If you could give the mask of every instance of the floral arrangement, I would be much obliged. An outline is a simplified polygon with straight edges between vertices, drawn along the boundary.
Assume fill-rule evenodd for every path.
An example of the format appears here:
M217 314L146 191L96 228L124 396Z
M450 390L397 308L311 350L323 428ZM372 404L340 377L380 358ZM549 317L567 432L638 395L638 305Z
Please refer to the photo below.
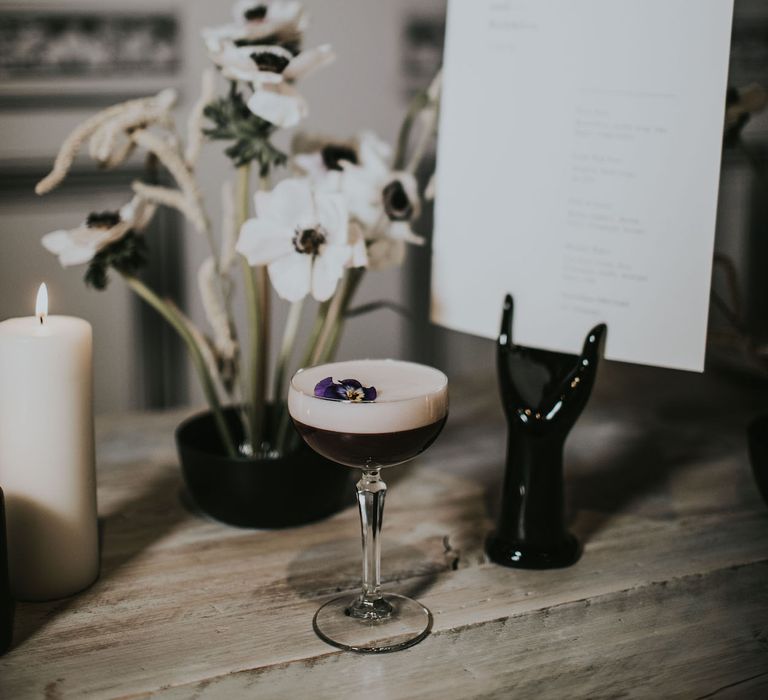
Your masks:
M172 111L178 98L173 90L107 107L81 124L64 140L50 173L35 186L40 196L61 184L82 149L103 169L117 168L137 151L146 154L147 179L134 181L129 201L116 211L90 213L77 227L44 235L43 244L65 266L85 265L85 283L96 289L106 288L112 270L171 324L186 344L226 450L230 456L275 457L293 448L285 395L305 298L310 296L319 302L309 341L298 361L301 367L328 361L335 353L350 304L366 270L401 264L407 245L424 242L410 228L420 213L421 195L414 175L435 132L440 88L439 73L428 89L414 98L402 124L395 150L367 130L345 141L297 134L288 155L271 142L277 131L296 126L307 114L307 104L297 88L310 74L334 61L331 46L303 48L307 17L301 3L291 0L240 0L233 6L234 22L202 31L213 66L203 74L201 94L188 119L183 140ZM171 299L161 298L139 278L151 248L143 235L159 206L177 209L208 242L209 254L199 268L198 284L209 327L203 332ZM222 186L223 217L218 231L211 225L196 174L204 144L221 140L236 172L236 183ZM271 290L290 304L272 384L277 420L267 421L269 340L272 331L269 313ZM244 357L232 301L237 279L241 277L247 304L248 356ZM237 406L245 440L237 440L222 411L225 404ZM259 179L254 196L251 183L253 170ZM279 171L286 176L272 187Z

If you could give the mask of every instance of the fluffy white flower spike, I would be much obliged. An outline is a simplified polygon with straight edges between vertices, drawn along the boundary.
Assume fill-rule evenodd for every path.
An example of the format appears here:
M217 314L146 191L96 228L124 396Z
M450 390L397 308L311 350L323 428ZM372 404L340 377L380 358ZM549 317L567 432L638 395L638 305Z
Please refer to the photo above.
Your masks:
M126 101L102 110L83 122L69 134L62 144L56 157L52 171L36 185L35 190L38 195L46 194L59 185L65 178L74 162L76 155L87 140L90 139L90 155L103 166L112 168L117 166L129 156L133 148L133 142L128 136L138 130L143 130L154 124L166 126L172 123L171 111L177 99L176 90L166 89L154 96Z
M92 213L79 227L69 230L58 230L45 235L42 240L43 246L50 252L58 256L61 264L65 267L88 263L103 249L121 239L131 231L141 231L150 223L155 211L155 206L138 197L134 197L132 201L125 205L117 212Z
M351 245L348 226L348 213L342 197L338 194L314 191L307 179L287 179L278 184L271 192L258 192L255 197L256 217L245 222L242 226L237 248L248 260L251 265L267 265L270 279L279 296L290 301L297 301L310 293L319 301L325 301L332 296L346 266L364 266L364 250L361 258L359 244Z

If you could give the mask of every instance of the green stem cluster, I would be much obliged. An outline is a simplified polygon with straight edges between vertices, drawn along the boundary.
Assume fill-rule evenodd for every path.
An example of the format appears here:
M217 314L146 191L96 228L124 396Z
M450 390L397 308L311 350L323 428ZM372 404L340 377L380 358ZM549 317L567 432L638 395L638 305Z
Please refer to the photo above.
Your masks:
M253 454L259 454L265 442L265 413L270 320L269 316L270 304L268 280L265 267L261 266L252 268L245 257L240 256L245 287L246 303L248 311L248 323L250 331L250 350L248 360L248 374L250 385L248 407L249 433ZM238 230L250 215L250 163L238 168L237 200L238 204L237 226Z

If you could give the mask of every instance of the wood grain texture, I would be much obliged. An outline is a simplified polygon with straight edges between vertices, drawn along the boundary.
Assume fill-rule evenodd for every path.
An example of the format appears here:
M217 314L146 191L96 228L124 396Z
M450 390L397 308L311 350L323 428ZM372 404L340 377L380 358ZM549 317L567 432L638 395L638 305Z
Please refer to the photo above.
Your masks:
M708 394L687 376L657 388L653 399L640 392L630 407L616 385L636 386L644 371L609 366L592 407L577 428L567 454L573 529L585 542L585 556L571 569L542 572L509 570L486 563L482 547L498 495L504 438L491 384L454 391L451 421L442 439L414 465L392 470L384 527L383 572L387 587L419 597L434 613L434 632L424 643L403 652L372 657L339 652L317 640L311 628L312 613L327 596L357 587L360 562L357 515L353 508L311 526L272 532L241 530L206 520L186 506L171 437L181 413L106 418L99 422L99 504L102 517L102 577L92 588L68 600L19 606L14 650L0 660L0 698L197 698L282 697L344 698L605 697L756 698L768 696L768 515L751 482L742 438L743 416L759 398L741 386L715 381L706 402L684 402L679 395Z

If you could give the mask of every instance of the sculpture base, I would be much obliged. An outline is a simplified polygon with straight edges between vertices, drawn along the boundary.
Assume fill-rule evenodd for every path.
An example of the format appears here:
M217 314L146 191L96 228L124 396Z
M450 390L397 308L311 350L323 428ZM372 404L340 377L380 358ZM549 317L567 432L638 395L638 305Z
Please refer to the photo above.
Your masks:
M526 569L541 569L562 568L572 565L580 558L582 549L576 537L567 532L561 544L554 547L543 549L522 541L511 541L502 539L492 532L486 541L486 552L492 562L506 567Z

